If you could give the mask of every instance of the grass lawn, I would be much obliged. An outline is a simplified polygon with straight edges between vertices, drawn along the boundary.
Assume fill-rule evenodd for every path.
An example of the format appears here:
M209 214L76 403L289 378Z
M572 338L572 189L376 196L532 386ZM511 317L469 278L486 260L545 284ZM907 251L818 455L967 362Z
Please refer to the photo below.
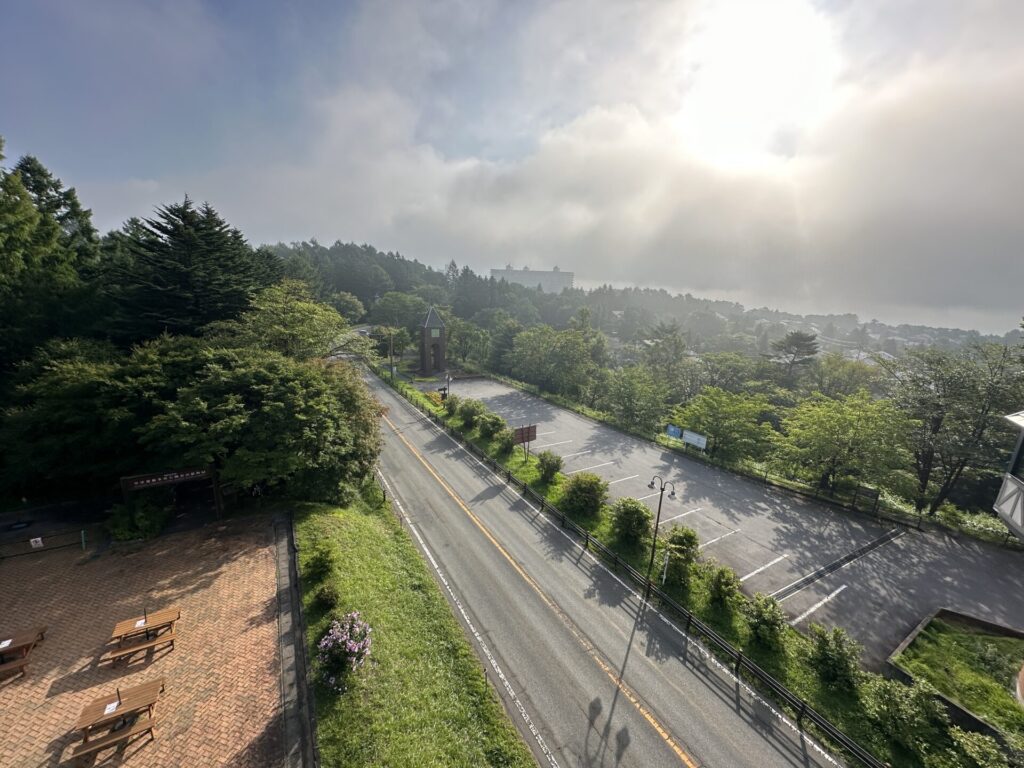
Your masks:
M1024 750L1024 710L1014 695L1017 675L1024 663L1024 639L992 634L967 624L948 618L933 619L898 658L898 663L916 678L927 680L942 693L1004 732L1017 749Z
M347 509L306 503L296 509L296 533L301 567L305 567L317 547L326 545L336 550L337 566L324 580L336 585L341 601L333 614L357 610L373 629L373 645L367 663L351 674L347 692L340 695L317 685L317 737L324 766L532 766L536 764L485 677L481 666L420 554L388 508L372 500L361 499ZM303 603L308 623L310 658L315 659L317 642L329 625L331 613L318 606L314 594L319 585L303 579Z

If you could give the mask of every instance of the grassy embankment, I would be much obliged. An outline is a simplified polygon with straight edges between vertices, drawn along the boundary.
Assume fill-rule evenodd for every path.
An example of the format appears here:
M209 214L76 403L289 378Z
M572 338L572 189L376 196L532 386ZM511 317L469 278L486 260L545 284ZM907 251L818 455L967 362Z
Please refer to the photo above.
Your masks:
M744 612L748 599L742 595L725 607L712 602L708 573L704 568L695 567L687 589L667 587L668 594L714 629L718 633L850 736L873 751L878 758L895 766L914 768L925 765L922 758L883 736L878 725L866 716L860 690L830 687L822 683L810 660L812 649L810 639L787 625L779 646L772 648L761 645L754 638ZM526 457L520 447L510 455L501 455L492 440L481 436L477 428L467 430L459 415L449 415L431 398L408 384L399 382L396 387L410 401L435 414L555 506L559 505L565 476L559 474L549 483L542 482L536 455ZM646 569L650 551L650 539L638 546L618 541L613 533L610 507L605 507L596 515L568 516L578 525L641 572ZM859 689L878 675L864 672L861 677ZM664 541L659 537L655 565L660 564Z
M1024 639L988 633L976 627L948 619L933 619L898 659L899 664L916 678L926 680L946 696L1001 730L1018 750L1024 750L1024 707L1017 702L1014 692L1017 676L1024 662Z
M373 645L368 661L351 675L346 692L339 695L320 685L316 686L318 742L324 766L533 766L534 760L501 706L463 632L414 544L385 504L362 498L346 509L305 503L296 509L296 530L301 569L318 547L334 548L338 565L319 583L303 577L303 604L308 626L309 659L315 660L317 642L329 625L331 617L357 609L372 628ZM316 589L328 580L336 587L341 601L333 611L325 609L315 598Z

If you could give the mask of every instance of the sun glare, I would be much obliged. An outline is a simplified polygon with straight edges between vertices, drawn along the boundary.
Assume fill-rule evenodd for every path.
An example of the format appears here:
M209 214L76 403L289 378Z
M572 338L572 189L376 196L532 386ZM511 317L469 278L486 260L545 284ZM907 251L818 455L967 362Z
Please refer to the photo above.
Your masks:
M685 93L676 119L688 152L717 165L737 169L776 162L790 153L801 135L827 112L833 99L842 59L829 23L804 0L712 0L697 17L683 49Z

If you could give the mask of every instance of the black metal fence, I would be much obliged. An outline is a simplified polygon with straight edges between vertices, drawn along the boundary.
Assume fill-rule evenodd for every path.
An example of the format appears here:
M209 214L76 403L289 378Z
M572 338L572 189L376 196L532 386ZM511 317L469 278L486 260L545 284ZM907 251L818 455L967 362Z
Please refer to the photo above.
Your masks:
M83 552L95 544L101 531L99 526L93 525L61 530L40 532L16 532L5 533L0 540L0 560L72 547L80 547Z
M449 427L434 413L423 411L425 415L452 436L473 455L518 490L521 496L535 503L541 511L558 522L561 528L575 535L584 549L596 554L618 574L624 574L642 591L649 592L681 626L687 635L696 637L718 657L728 662L736 676L766 691L791 711L800 727L810 723L833 744L837 745L861 764L870 768L887 768L885 764L814 709L804 700L767 672L690 611L665 593L619 556L570 519L553 505L455 430Z

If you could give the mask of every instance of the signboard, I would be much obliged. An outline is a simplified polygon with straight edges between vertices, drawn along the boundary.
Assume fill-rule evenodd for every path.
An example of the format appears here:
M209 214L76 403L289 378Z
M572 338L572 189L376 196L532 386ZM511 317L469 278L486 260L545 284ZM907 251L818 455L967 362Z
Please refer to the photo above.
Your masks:
M127 477L122 478L122 488L127 491L136 491L145 488L176 484L193 480L197 480L211 477L210 469L206 468L193 468L175 471Z
M43 540L41 537L39 537L30 539L30 544L33 549L43 548L44 544L43 545Z
M707 437L698 433L687 430L683 430L682 437L683 442L694 446L701 450L705 450L707 443Z
M669 437L676 439L682 439L682 429L678 426L669 424L666 428L666 432Z
M528 426L514 428L514 438L513 443L514 445L531 442L537 439L537 425L532 425Z

